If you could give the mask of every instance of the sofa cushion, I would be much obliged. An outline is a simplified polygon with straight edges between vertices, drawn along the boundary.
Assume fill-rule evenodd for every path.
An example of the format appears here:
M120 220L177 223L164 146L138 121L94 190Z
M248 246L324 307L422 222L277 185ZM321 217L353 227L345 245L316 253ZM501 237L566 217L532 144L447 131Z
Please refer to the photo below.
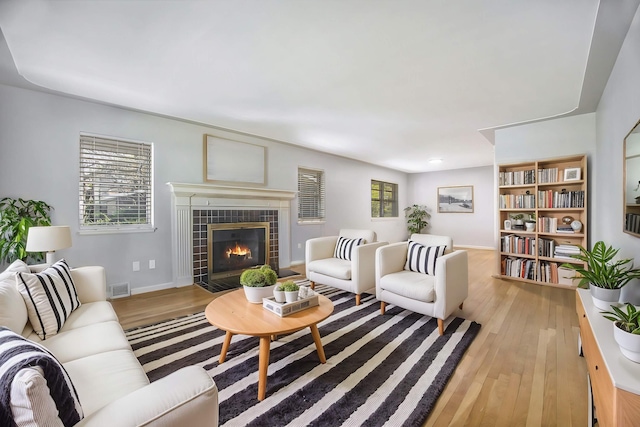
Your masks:
M117 321L112 321L108 322L100 322L95 324L60 332L39 343L45 347L62 363L96 354L117 350L130 350L131 348L121 327ZM38 339L37 334L32 334L29 339L33 338Z
M446 246L426 246L420 243L410 240L408 243L408 247L407 258L404 269L407 270L430 275L435 275L436 259L444 253Z
M28 316L27 310L23 299L16 286L16 280L14 276L0 281L0 326L5 326L17 333L21 333L27 324Z
M30 271L29 267L26 263L21 260L16 260L10 264L0 275L0 281L10 278L14 278L16 272L22 272L29 273Z
M435 298L434 285L435 287L435 277L421 273L404 270L402 271L386 275L380 278L379 286L382 289L407 298L424 302L433 302Z
M339 279L347 280L351 280L351 261L337 258L329 258L325 259L317 260L310 262L307 266L307 270L310 272L314 272Z
M110 302L106 301L99 301L95 302L82 304L79 308L74 311L72 316L68 318L64 325L59 332L61 332L86 326L101 322L114 321L118 321L118 318Z
M113 401L149 384L149 380L133 352L129 350L117 350L73 360L62 364L73 381L83 406L84 413L87 416Z
M337 241L336 246L334 252L334 257L345 260L352 260L353 252L356 246L363 244L363 238L351 239L343 237L339 237Z
M29 416L28 407L35 407L38 412L45 410L47 405L41 407L32 400L47 392L55 403L55 412L65 426L75 425L83 418L83 412L78 396L69 376L63 367L50 352L43 347L26 339L4 327L0 327L0 425L12 425L14 409L21 419L52 418L52 414L45 415L41 414ZM23 369L30 369L37 366L42 369L36 372L31 371L20 373ZM33 381L41 371L44 381L40 380ZM23 383L24 379L28 379L28 383Z
M21 272L17 273L17 283L18 289L22 295L26 305L30 322L36 334L43 339L56 334L60 330L71 313L81 305L71 276L70 269L65 260L60 260L42 272L34 274Z

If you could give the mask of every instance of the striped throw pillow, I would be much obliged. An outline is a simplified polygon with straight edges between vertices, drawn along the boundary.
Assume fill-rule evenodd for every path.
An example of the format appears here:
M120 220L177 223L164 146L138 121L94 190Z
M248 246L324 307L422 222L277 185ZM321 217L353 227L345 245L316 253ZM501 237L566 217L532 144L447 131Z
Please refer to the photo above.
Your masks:
M407 260L404 269L407 270L435 276L436 259L443 254L446 248L446 245L438 246L427 246L410 240L408 243L408 247Z
M18 289L26 303L29 319L35 333L44 340L58 333L71 313L81 305L71 275L70 269L64 258L38 274L26 273L17 273L16 277Z
M57 425L71 426L77 424L84 416L77 392L68 374L62 365L47 349L19 335L4 327L0 327L0 425L4 426L17 425L28 425L32 426Z
M334 251L334 258L337 258L347 260L351 260L354 248L360 245L365 241L361 238L355 239L350 239L343 237L339 237Z

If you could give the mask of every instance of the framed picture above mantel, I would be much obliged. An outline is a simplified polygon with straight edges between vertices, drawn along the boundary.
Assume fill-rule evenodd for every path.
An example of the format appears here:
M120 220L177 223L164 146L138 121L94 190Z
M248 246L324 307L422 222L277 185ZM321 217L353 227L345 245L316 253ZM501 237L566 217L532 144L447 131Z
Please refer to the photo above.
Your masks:
M473 186L450 186L448 187L438 187L438 213L474 213Z
M259 185L266 185L266 147L245 142L232 140L212 135L205 134L203 140L203 181L209 183Z

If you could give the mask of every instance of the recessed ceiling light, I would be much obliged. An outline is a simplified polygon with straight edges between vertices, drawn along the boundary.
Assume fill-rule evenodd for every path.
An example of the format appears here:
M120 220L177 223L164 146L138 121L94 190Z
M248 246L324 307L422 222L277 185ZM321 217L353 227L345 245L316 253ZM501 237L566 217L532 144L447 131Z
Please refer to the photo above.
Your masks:
M443 161L442 158L433 158L429 160L429 163L435 164L437 163L441 163Z

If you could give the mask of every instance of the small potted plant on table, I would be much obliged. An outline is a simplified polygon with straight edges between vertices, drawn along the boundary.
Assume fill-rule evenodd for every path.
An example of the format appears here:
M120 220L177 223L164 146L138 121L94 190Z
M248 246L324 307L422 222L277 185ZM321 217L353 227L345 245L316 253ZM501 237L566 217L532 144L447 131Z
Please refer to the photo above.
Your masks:
M279 283L275 288L273 293L275 298L276 302L280 303L284 303L286 300L285 292L283 287L284 283Z
M277 274L273 271L269 265L264 265L260 267L248 269L243 272L240 277L240 283L243 287L247 300L252 303L262 303L262 299L272 295L277 281Z
M640 311L637 311L634 305L626 303L626 311L615 306L611 306L612 311L603 312L604 317L614 322L614 327L613 332L615 341L617 342L623 355L634 362L640 363Z
M632 259L625 259L613 260L620 250L607 245L602 241L597 241L591 251L580 246L580 254L571 256L585 264L576 264L566 263L561 266L577 271L579 275L572 278L580 280L578 287L589 288L594 305L601 311L607 310L613 305L618 306L622 287L629 283L633 279L640 278L640 269L633 268Z
M286 302L289 303L297 301L299 292L299 287L294 281L288 280L281 285L284 290Z

